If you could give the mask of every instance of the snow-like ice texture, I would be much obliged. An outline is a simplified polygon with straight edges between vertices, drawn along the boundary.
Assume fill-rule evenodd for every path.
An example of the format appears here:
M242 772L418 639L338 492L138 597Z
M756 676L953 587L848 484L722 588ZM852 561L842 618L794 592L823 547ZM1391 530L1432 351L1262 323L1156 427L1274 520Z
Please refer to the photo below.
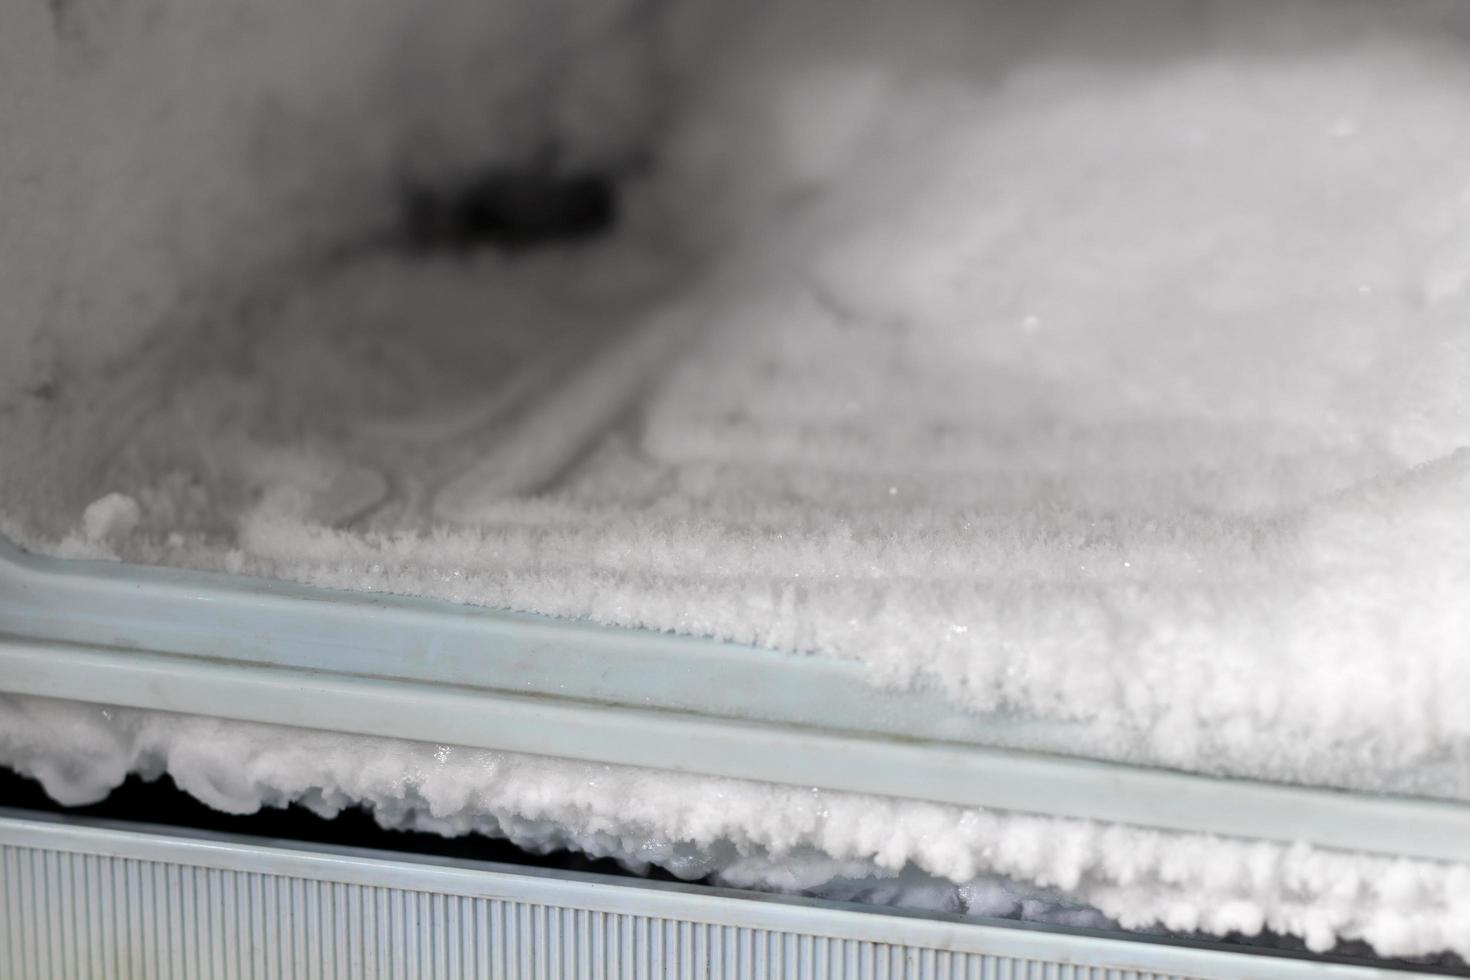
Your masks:
M342 735L40 699L0 697L0 760L40 779L55 798L72 804L96 800L131 771L170 775L181 787L218 809L240 813L296 801L327 817L361 802L382 825L451 834L484 833L539 851L570 847L638 868L656 864L686 878L710 876L722 884L933 907L944 911L1097 926L1110 917L1125 926L1254 935L1264 930L1300 936L1315 950L1361 938L1385 956L1470 951L1470 869L1460 866L1016 814L402 741Z
M627 228L606 245L508 261L491 254L456 263L367 252L302 276L166 362L166 406L109 415L74 483L57 488L4 459L0 504L12 533L38 548L463 600L861 660L881 685L931 685L965 706L1054 722L1060 751L1217 773L1470 798L1470 343L1470 5L1426 2L845 3L812 0L763 6L736 30L669 127L652 175L628 186ZM865 801L881 834L924 869L961 881L983 867L1070 890L1122 920L1224 928L1236 912L1309 936L1363 935L1385 952L1463 942L1469 905L1459 869L1085 826ZM135 405L125 380L35 388L41 408L0 423L12 447L100 404ZM540 761L539 812L572 828L592 804L569 769ZM733 808L690 840L767 840L795 811ZM115 492L139 504L132 533L88 537L82 508ZM852 824L801 840L847 861ZM1046 827L1076 845L1075 876L1049 870L1074 850L1037 845ZM343 771L319 783L373 799ZM262 747L256 772L270 786L279 757ZM499 807L502 785L453 813Z
M1059 749L1209 772L1461 796L1470 794L1470 605L1469 455L1470 329L1470 129L1464 5L1196 4L1042 6L1022 12L940 2L896 7L780 4L739 32L670 132L660 177L631 188L629 229L607 246L509 261L490 255L455 264L370 254L286 290L234 337L195 353L169 404L109 449L87 499L124 492L142 507L135 533L99 543L125 558L449 598L864 660L879 684L931 684L978 711L1011 710L1065 726ZM65 555L99 552L83 532L47 546L40 518L16 532ZM689 200L709 213L703 240ZM81 505L48 526L77 526Z
M519 163L553 151L562 167L616 169L628 165L657 127L684 34L661 3L642 0L437 0L429 10L414 0L322 0L304 6L291 0L68 0L6 4L0 15L0 409L0 493L27 495L14 461L21 458L41 493L79 513L85 484L97 478L97 445L114 445L168 387L169 356L200 319L219 320L394 222L404 183L454 179L477 168ZM696 20L705 0L678 4L681 19Z

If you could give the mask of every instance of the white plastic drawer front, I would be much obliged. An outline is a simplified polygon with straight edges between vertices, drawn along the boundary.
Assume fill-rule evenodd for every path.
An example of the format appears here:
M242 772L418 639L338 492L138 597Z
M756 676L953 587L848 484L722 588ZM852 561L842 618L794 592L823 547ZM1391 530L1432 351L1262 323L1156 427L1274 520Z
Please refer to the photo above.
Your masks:
M770 900L717 890L342 849L317 849L190 832L185 836L2 811L0 815L0 965L6 980L220 978L503 978L507 980L723 978L1008 978L1012 980L1153 980L1157 978L1272 978L1405 976L1365 968L1080 934L894 915L827 903Z

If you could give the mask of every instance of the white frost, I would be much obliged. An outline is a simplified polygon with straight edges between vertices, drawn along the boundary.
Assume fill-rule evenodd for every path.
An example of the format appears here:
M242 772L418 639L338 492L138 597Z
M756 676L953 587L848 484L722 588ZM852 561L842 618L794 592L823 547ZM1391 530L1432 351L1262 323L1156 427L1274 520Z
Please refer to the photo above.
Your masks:
M901 19L880 3L855 20L843 4L776 5L739 35L669 133L665 173L632 189L628 233L603 247L505 262L491 255L456 264L371 256L297 286L246 328L246 358L199 352L171 402L124 440L100 479L140 501L146 519L116 549L125 558L468 601L863 660L880 685L933 684L975 711L1011 710L1075 727L1075 750L1126 761L1350 787L1470 796L1470 713L1456 693L1470 685L1470 526L1463 507L1470 481L1470 339L1454 282L1470 241L1466 208L1470 71L1462 42L1428 31L1441 7L1401 19L1313 3L1219 11L1204 35L1183 4L1119 57L1089 4L1036 16L934 2ZM722 211L725 199L679 198L701 179L731 188L749 227ZM675 240L705 220L724 229L695 247ZM796 109L815 118L808 146L792 139ZM1332 134L1347 116L1358 126L1350 140ZM1279 48L1260 38L1291 28Z
M1470 950L1470 872L1462 866L1187 834L487 751L27 698L0 697L0 761L39 778L56 799L77 804L99 799L129 771L170 775L181 787L217 809L240 813L296 801L327 817L358 803L368 806L380 824L448 834L484 833L539 851L570 847L640 868L653 863L689 879L710 875L729 885L909 904L977 915L1004 915L1096 926L1109 917L1128 927L1254 935L1265 929L1300 937L1318 951L1342 939L1362 939L1387 956Z
M812 1L763 6L729 40L668 126L655 176L629 186L627 231L608 245L509 262L487 255L458 264L370 254L298 280L257 311L159 367L162 409L100 378L85 400L58 384L28 446L88 428L86 405L127 404L67 493L3 460L0 511L36 546L76 555L84 538L122 558L519 608L860 660L878 685L931 685L975 712L1004 711L1071 727L1059 750L1213 773L1470 799L1470 351L1465 288L1470 241L1470 77L1464 4L983 4L946 0L901 5ZM105 788L129 768L168 768L203 799L238 809L305 796L328 808L367 800L384 820L483 829L698 867L765 884L802 872L796 852L895 871L906 862L953 882L993 873L1061 889L1126 923L1368 939L1383 953L1466 947L1466 869L823 794L824 816L789 791L458 751L441 767L413 748L132 714L124 732L84 726ZM88 783L87 752L23 754L13 725L11 751L62 793ZM137 527L124 536L79 503L109 491L137 500ZM621 797L654 800L647 814L616 809Z
M98 499L87 506L82 516L82 525L87 541L94 543L102 543L124 537L132 531L140 522L142 515L137 501L127 495L112 493Z

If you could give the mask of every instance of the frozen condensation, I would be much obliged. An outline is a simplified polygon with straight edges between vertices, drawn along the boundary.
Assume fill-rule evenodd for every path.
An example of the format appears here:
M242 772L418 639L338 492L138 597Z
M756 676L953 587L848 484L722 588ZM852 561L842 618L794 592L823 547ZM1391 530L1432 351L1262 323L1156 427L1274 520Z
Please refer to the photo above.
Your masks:
M763 6L730 31L659 142L659 166L626 186L628 223L607 244L510 260L491 254L453 262L371 252L313 271L155 367L146 397L104 377L85 396L59 385L43 417L62 436L79 399L128 407L66 497L10 476L1 502L10 530L35 548L453 599L861 660L877 685L934 687L964 706L1069 724L1076 753L1223 774L1470 798L1470 519L1470 66L1465 5L1172 2L1038 5L810 3ZM125 731L89 722L99 791L129 768L167 768L200 797L236 809L294 798L372 802L381 819L558 839L628 859L671 840L732 882L807 873L784 857L800 852L896 872L905 862L954 883L993 872L1070 894L1128 925L1297 933L1316 946L1360 936L1385 953L1466 947L1466 869L823 794L821 805L781 790L454 751L454 765L430 765L420 749L136 714ZM138 502L130 534L91 534L81 508L116 493ZM76 785L53 753L48 787Z
M131 771L153 776L168 773L181 787L217 809L238 814L297 802L326 817L361 803L384 827L503 837L536 852L572 848L637 869L657 865L685 878L711 877L726 885L912 905L971 915L997 915L1075 925L1142 927L1254 936L1265 930L1300 937L1319 952L1342 940L1364 940L1383 956L1407 956L1449 950L1470 955L1470 867L1173 832L470 749L0 695L0 760L41 780L52 796L71 805L95 801Z

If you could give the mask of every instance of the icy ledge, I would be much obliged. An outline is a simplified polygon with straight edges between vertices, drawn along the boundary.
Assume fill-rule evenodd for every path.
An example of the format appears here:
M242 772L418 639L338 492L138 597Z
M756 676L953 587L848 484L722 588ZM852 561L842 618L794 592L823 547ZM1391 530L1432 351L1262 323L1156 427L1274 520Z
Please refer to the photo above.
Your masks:
M640 769L33 698L0 698L0 761L36 778L61 802L76 804L99 799L131 773L170 774L181 787L213 807L236 813L298 802L328 816L354 804L367 805L384 826L503 836L530 850L568 847L638 865L657 864L686 877L711 875L724 884L782 890L853 889L853 879L871 879L872 891L901 887L907 865L955 887L909 888L901 898L979 914L1022 914L1062 921L1088 921L1087 906L1127 927L1252 934L1267 930L1301 937L1316 952L1345 940L1364 940L1383 957L1470 951L1470 868L1460 864L1366 856L1310 847L1171 832ZM1006 888L997 875L1039 890Z

